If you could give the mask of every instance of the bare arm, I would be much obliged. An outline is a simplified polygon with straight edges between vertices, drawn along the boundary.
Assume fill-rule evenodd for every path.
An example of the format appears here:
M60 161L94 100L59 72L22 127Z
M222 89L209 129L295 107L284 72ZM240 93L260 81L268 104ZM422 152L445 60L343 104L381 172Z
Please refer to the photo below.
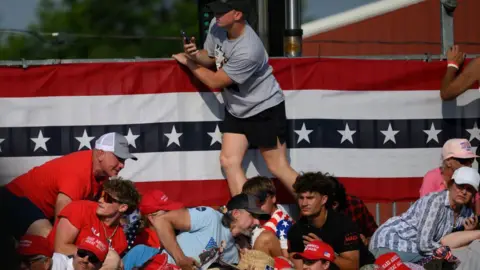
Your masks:
M297 253L290 253L289 259L291 260L294 265L295 269L298 270L302 270L303 268L303 261L300 259L294 259L294 257L293 256Z
M334 262L339 268L343 270L358 269L359 267L359 253L358 249L353 251L349 251L338 254Z
M75 240L78 235L79 231L76 227L72 225L68 219L61 217L58 223L55 234L54 247L54 251L66 255L72 255L76 253L77 249L75 244Z
M452 249L462 247L467 245L471 243L473 240L480 239L480 231L476 230L472 230L474 231L462 231L451 233L443 237L440 241L440 243L444 246L448 246Z
M458 70L454 67L448 67L443 79L442 82L440 93L442 100L452 100L459 96L471 87L474 83L476 81L480 79L480 59L476 59L472 60L470 64L466 67L464 71L457 76ZM447 58L449 62L455 62L459 67L463 62L465 54L458 51L458 46L454 46L447 52Z
M206 49L198 50L197 45L196 47L195 37L192 37L190 43L186 43L184 38L184 52L194 61L198 64L209 69L214 67L215 65L215 59L211 57L208 55L208 51ZM207 40L207 46L213 46L213 44L211 44L211 36L207 36L207 39L210 39L210 40Z
M221 69L216 72L199 65L192 60L188 58L186 65L199 80L204 84L211 89L217 89L226 87L234 83L225 72Z
M176 240L175 230L184 231L189 231L191 227L190 220L190 215L187 209L181 209L177 210L171 211L163 215L155 218L153 224L155 228L157 234L162 245L178 264L183 260L185 260L186 257Z
M59 193L57 196L55 207L55 219L57 219L59 214L63 208L71 202L72 202L71 198L68 196L62 193Z
M260 235L255 242L253 249L262 251L274 258L278 256L283 256L283 254L280 246L280 242L278 239L272 232L268 231L263 231Z
M215 65L215 59L209 56L207 50L203 49L201 50L200 50L192 57L191 58L198 64L206 68L210 69L214 67Z

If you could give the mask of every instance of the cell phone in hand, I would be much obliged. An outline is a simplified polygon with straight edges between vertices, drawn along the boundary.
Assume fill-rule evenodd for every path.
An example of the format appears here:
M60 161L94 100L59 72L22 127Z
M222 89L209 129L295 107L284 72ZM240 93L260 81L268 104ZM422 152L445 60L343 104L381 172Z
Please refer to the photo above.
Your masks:
M183 38L184 38L186 43L190 43L190 39L187 34L186 34L184 30L181 30L181 34Z

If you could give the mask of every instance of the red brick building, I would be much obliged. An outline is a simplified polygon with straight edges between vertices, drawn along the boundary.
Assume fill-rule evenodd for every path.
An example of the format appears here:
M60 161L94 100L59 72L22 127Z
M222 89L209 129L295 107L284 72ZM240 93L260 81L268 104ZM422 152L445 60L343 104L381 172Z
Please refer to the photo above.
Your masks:
M441 46L440 0L428 0L414 4L368 19L327 31L321 30L317 33L304 39L303 50L303 56L344 56L367 55L387 55L420 54L428 53L433 54L440 54ZM461 43L475 43L480 44L480 0L458 0L458 6L454 12L455 44L460 42L461 49L468 53L480 53L480 45L462 45ZM429 44L419 44L419 40ZM321 41L338 41L336 42L319 42Z

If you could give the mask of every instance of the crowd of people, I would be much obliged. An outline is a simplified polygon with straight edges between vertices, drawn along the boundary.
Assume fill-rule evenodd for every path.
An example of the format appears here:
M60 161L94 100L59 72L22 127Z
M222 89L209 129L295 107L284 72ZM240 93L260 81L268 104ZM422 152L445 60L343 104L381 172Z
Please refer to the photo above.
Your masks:
M476 214L480 212L479 175L472 165L476 156L468 140L459 138L449 140L443 145L442 164L426 174L420 192L420 198L403 214L391 218L379 227L362 200L347 190L335 176L325 172L297 172L289 165L286 155L286 126L285 97L274 76L261 40L245 20L245 13L250 9L248 0L218 0L207 5L215 14L203 50L197 49L193 38L184 40L184 51L172 57L189 69L195 77L211 89L221 88L225 106L225 118L222 124L223 135L220 163L225 173L232 197L225 205L218 208L210 206L187 207L171 199L162 190L149 190L140 195L132 181L118 177L127 159L138 160L130 151L125 137L117 133L105 133L95 143L93 150L78 151L52 160L32 169L0 188L0 211L4 217L0 223L1 261L3 269L32 269L55 270L76 269L160 269L164 270L221 269L257 270L278 269L383 269L428 269L439 264L448 269L480 269L478 255L480 234ZM464 56L455 45L448 53L448 64L441 91L441 99L451 99L463 93L479 76L479 61L474 61L460 74ZM249 145L258 148L271 172L295 197L299 217L277 203L276 187L272 179L260 175L247 180L241 164Z
M469 267L478 266L478 259L470 253L472 249L458 249L468 246L480 237L475 209L475 199L480 183L480 175L471 166L476 156L467 139L450 139L443 147L443 161L438 174L428 173L420 190L422 196L402 215L393 217L378 227L373 217L361 199L350 194L335 176L320 172L307 172L299 174L292 187L300 214L298 219L277 203L276 188L273 180L267 177L257 176L247 180L239 194L235 195L222 207L200 206L187 208L180 202L174 201L160 190L149 190L140 195L132 181L117 177L127 158L136 159L128 150L125 137L117 133L107 133L99 138L94 149L80 151L54 159L21 175L1 189L1 210L8 223L1 222L2 241L9 240L1 246L7 256L3 261L9 269L194 269L336 269L424 269L436 261L453 265L467 263ZM81 191L92 185L98 186L93 190ZM65 203L63 196L73 199Z

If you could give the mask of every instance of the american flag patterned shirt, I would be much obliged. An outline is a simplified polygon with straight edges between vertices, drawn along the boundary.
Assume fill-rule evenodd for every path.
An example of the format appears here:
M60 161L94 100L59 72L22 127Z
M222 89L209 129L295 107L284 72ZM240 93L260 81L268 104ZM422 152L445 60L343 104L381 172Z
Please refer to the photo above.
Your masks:
M282 249L288 249L287 233L289 229L290 229L294 222L293 220L287 212L281 205L277 205L277 210L273 213L271 217L262 227L266 230L268 230L272 232L279 238Z

